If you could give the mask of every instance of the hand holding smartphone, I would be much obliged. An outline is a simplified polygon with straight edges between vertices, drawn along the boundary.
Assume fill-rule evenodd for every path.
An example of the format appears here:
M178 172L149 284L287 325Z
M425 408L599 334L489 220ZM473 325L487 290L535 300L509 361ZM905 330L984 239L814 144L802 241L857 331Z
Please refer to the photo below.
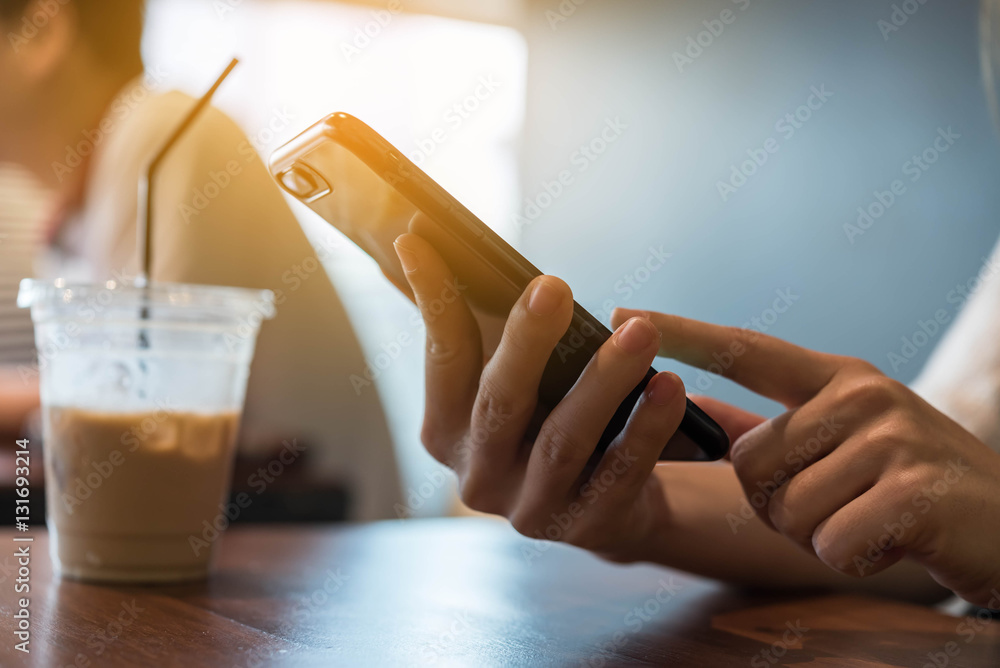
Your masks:
M412 299L412 294L392 244L401 235L410 231L428 242L453 271L482 332L484 352L488 358L498 344L507 316L529 283L542 273L370 127L350 115L338 113L325 117L271 155L270 170L282 188L341 231L377 262L389 280ZM611 332L575 302L572 322L547 363L539 389L539 403L543 413L558 405ZM729 440L723 429L688 399L686 412L678 430L664 446L659 459L681 461L721 459L728 452ZM600 438L596 452L603 452L622 429L647 384L656 373L652 368L622 403Z

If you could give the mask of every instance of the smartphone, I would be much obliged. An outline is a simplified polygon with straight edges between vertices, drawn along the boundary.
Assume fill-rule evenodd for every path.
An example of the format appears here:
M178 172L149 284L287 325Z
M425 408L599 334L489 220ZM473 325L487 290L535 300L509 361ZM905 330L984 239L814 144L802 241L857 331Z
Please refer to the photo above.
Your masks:
M508 314L531 280L542 273L379 134L358 119L342 112L325 117L273 153L268 167L283 190L287 191L348 237L377 262L385 275L395 286L412 298L412 294L392 244L399 235L410 231L431 243L456 275L456 285L472 309L481 328L485 355L490 356L498 344ZM571 325L549 359L539 389L540 410L552 410L575 383L592 357L613 333L576 302ZM726 432L689 399L679 430L664 445L659 459L675 461L708 461L723 458L730 447ZM602 453L621 431L655 370L651 369L622 403L601 437L597 450Z

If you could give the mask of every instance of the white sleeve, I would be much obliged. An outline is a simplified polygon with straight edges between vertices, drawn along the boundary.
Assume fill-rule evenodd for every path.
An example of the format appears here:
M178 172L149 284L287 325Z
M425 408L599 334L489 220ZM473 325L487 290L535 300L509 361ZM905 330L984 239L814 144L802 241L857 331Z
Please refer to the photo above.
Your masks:
M956 421L996 451L1000 452L1000 243L990 258L986 258L972 281L971 296L913 384L913 389L935 407ZM963 294L960 289L949 294L949 301L959 301Z

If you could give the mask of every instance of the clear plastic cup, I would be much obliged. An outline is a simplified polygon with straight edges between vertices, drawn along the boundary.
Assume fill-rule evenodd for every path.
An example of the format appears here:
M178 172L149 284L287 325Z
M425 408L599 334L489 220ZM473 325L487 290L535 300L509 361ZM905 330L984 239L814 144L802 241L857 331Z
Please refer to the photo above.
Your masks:
M119 282L91 285L26 280L21 283L18 305L31 308L37 348L42 409L47 516L53 564L61 575L79 579L126 582L163 582L204 578L209 572L214 547L203 539L206 521L210 526L224 507L229 491L234 447L259 325L274 314L274 295L269 291L176 284L154 284L146 289Z

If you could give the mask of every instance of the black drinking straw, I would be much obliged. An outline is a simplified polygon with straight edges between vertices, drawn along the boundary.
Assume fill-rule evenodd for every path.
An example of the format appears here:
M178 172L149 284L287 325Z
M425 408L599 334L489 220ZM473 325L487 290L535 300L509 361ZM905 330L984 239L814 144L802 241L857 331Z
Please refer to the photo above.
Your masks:
M143 288L148 288L152 266L152 210L154 178L159 167L171 149L209 103L213 95L239 62L237 58L233 58L212 86L195 104L188 114L177 127L148 165L146 170L139 183L138 207L140 268L136 281L136 285ZM148 319L148 305L144 304L142 312L142 319Z
M149 300L150 274L152 268L152 210L154 178L159 167L171 149L209 103L213 95L239 62L237 58L233 58L209 90L200 98L150 162L139 181L138 202L138 227L137 234L139 246L140 264L139 273L135 282L142 290L140 316L142 322L150 318ZM139 349L148 349L150 345L147 329L143 328L139 330L138 345ZM140 369L145 372L145 363L140 357L139 364Z

